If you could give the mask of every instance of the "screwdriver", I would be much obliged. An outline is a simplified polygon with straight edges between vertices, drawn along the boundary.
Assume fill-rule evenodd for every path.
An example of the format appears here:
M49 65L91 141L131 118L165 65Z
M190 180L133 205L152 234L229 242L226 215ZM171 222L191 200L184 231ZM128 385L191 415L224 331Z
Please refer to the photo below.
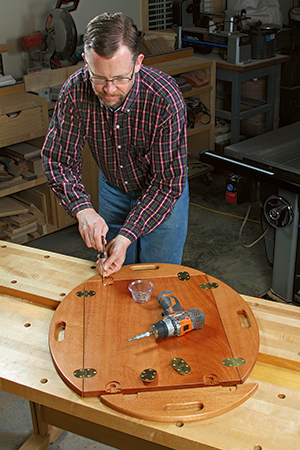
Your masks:
M100 252L101 265L102 271L102 281L103 285L105 283L104 268L105 250L106 252L105 247L106 241L103 235L102 238L102 248Z

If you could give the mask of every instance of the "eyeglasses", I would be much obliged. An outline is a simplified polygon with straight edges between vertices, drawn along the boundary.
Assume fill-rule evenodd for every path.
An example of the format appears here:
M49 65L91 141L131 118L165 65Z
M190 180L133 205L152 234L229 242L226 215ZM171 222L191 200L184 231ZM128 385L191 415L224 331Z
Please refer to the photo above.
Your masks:
M135 62L134 64L132 73L130 77L115 77L111 79L106 79L108 78L102 77L90 76L90 79L93 84L102 86L109 82L113 83L115 86L119 86L127 84L127 83L133 79L135 71Z

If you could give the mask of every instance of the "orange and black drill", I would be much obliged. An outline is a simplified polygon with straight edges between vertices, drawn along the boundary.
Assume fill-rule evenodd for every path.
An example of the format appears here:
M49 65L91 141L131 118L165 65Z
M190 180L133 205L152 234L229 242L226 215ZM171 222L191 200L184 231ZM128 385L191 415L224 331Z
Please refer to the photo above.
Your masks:
M160 293L157 297L158 302L163 309L164 310L162 314L163 318L158 322L152 325L150 331L136 336L127 340L130 341L141 339L153 335L156 339L160 339L175 336L181 336L194 329L202 328L205 322L205 315L201 310L194 308L184 311L183 312L179 302L169 289Z

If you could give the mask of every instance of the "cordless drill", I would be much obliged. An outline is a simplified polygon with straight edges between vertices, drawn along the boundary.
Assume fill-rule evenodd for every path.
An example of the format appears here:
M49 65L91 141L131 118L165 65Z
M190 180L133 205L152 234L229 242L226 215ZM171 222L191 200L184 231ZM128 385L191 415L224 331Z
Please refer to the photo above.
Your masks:
M205 315L201 310L194 308L184 311L183 312L181 306L177 298L171 293L173 292L167 290L161 292L157 297L158 302L163 309L164 310L162 314L163 318L158 322L152 325L150 331L144 333L127 340L130 341L141 339L153 335L156 339L160 339L175 336L181 336L194 329L202 328L205 321Z

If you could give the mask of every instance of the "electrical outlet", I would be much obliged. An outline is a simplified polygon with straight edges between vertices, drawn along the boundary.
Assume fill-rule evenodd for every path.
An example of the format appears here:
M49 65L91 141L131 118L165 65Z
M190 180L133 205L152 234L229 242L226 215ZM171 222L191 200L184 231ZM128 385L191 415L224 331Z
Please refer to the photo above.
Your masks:
M29 56L28 52L22 51L22 60L24 61L28 61L29 60Z

